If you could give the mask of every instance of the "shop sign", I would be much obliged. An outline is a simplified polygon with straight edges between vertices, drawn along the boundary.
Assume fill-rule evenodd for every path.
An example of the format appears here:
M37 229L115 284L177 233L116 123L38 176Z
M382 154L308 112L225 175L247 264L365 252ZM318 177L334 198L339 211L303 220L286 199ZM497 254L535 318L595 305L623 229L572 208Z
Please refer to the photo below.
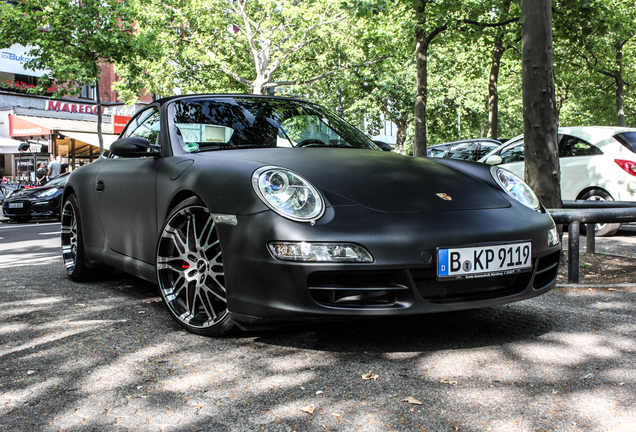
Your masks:
M27 136L48 135L52 133L50 129L25 120L20 118L13 115L9 115L9 120L10 136Z
M90 105L71 103L60 101L50 100L46 101L45 109L60 112L78 113L85 114L97 114L98 110L97 105ZM102 113L104 113L104 108L102 105Z
M113 131L116 135L117 134L121 133L124 129L131 117L129 116L113 115Z
M34 59L29 56L29 52L35 47L15 44L8 48L4 48L0 50L0 72L26 75L39 77L45 74L48 71L39 69L33 70L29 70L25 69L25 65Z

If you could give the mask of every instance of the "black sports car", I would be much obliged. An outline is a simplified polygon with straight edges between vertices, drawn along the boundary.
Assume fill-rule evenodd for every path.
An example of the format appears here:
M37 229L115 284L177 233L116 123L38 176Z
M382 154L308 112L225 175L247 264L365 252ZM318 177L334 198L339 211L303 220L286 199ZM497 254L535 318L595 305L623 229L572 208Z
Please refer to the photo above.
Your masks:
M52 218L60 219L60 204L68 174L63 174L48 182L46 185L37 187L17 189L10 194L2 203L3 215L17 222L27 222L35 217Z
M414 158L382 151L362 133L321 106L288 98L229 95L195 95L166 98L148 105L133 117L106 157L73 171L65 188L62 221L63 258L69 278L79 281L120 269L157 284L172 317L188 331L205 335L222 335L236 326L278 321L315 320L406 315L484 307L526 299L549 291L556 283L560 245L554 222L525 183L505 169L459 160Z

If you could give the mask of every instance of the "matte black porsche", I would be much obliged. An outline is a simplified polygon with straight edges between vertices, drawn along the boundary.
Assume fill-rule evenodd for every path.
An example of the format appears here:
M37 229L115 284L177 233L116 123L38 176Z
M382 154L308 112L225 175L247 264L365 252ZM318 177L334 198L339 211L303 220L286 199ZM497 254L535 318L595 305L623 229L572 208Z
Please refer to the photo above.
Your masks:
M134 116L106 156L71 173L64 192L61 235L66 272L72 280L81 281L119 269L157 284L171 316L188 331L205 335L221 335L241 325L272 322L404 315L477 308L522 300L545 293L556 285L560 245L554 222L525 183L504 169L466 161L414 158L383 151L358 130L318 105L287 98L228 95L196 95L168 98L152 103Z

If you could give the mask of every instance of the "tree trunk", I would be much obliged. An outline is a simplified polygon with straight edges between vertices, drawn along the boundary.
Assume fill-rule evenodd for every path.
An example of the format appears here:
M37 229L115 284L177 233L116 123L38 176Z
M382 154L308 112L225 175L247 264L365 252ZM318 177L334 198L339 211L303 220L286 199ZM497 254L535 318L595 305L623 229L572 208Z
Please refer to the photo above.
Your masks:
M615 73L616 89L616 102L618 122L618 126L625 126L624 96L624 91L623 68L622 62L623 54L623 45L620 41L615 44L616 52L616 61L618 69Z
M404 143L406 139L406 134L407 128L408 126L406 121L397 121L399 122L395 122L397 128L395 149L401 151L404 147Z
M525 148L525 178L542 203L549 208L561 208L561 201L556 116L556 107L553 66L553 60L551 0L521 0L522 50L522 81Z
M104 152L104 148L102 132L102 109L100 93L99 84L99 78L95 85L96 96L97 108L97 131L100 150L99 154L100 158Z
M426 156L427 141L426 132L427 90L427 58L428 42L425 31L426 17L426 0L422 0L415 10L419 19L418 26L415 32L416 44L417 91L416 96L414 116L414 147L413 152L415 157L422 157Z
M505 51L503 47L503 36L499 35L495 40L495 44L492 51L491 60L491 70L489 78L489 125L488 138L497 139L498 135L498 79L500 68L501 59Z
M501 60L505 51L503 40L506 33L505 29L500 29L494 41L494 45L491 56L491 70L489 78L489 126L488 137L494 139L498 139L498 79L500 70ZM508 14L510 7L510 1L504 1L501 10L502 14Z

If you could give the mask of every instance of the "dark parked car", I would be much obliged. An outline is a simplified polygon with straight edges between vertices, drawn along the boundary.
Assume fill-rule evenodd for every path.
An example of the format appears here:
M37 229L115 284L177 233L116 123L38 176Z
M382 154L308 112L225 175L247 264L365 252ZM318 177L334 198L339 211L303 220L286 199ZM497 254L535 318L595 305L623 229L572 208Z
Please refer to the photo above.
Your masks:
M477 161L482 157L501 145L503 141L485 138L481 138L479 139L472 139L453 142L436 145L427 147L427 157L449 158L473 161Z
M65 184L68 178L68 174L63 174L53 179L44 186L17 189L11 193L2 203L3 215L17 222L27 222L36 217L53 218L60 219L60 202Z
M380 150L365 135L328 110L314 104L286 98L230 95L196 95L166 98L153 103L134 115L106 157L73 171L65 188L61 228L64 263L70 279L80 281L107 274L115 267L157 284L171 316L188 331L205 335L222 335L234 328L270 322L392 316L470 309L512 302L544 294L556 285L560 246L554 222L525 183L505 169L458 160L414 158Z

